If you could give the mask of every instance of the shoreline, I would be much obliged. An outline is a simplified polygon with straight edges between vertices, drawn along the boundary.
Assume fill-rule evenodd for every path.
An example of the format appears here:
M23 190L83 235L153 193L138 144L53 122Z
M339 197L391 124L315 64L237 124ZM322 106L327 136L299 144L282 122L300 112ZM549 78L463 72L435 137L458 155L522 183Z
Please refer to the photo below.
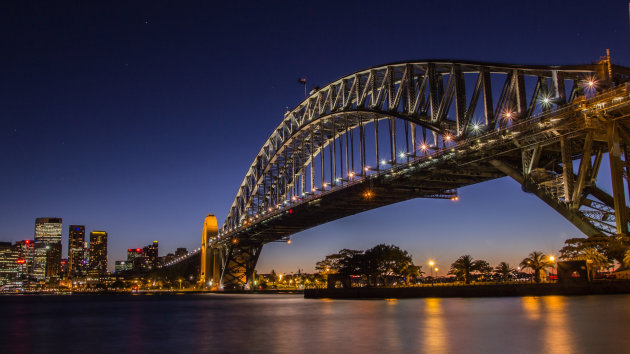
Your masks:
M558 295L567 295L571 296L584 295L630 294L630 281L613 281L611 282L598 282L583 284L560 284L554 283L528 284L493 284L471 285L435 286L392 288L361 288L305 289L304 294L305 299L378 299L401 298L423 298L430 297L434 298L465 297L475 298L480 297L512 297Z

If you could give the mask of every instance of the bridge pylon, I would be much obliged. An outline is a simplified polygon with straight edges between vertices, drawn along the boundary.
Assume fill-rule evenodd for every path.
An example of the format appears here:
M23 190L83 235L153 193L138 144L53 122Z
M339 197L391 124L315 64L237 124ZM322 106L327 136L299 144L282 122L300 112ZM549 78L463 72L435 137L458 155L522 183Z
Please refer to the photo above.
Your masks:
M216 218L214 214L208 214L205 219L202 235L201 262L200 263L200 287L203 289L216 289L220 287L221 265L221 249L211 246L211 241L218 236L218 226Z

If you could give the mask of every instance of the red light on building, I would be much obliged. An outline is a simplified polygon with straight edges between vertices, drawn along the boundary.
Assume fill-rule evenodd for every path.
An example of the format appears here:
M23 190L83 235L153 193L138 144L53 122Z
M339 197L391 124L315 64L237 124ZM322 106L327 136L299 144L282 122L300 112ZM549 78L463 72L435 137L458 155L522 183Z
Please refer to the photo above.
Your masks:
M293 213L293 209L289 209L289 214L292 214Z
M138 248L136 250L137 253L141 252L141 250L142 249Z
M25 259L22 258L18 258L16 261L16 263L22 265L20 264L24 264L26 263Z
M131 252L132 250L133 249L128 249L128 252Z
M28 244L31 242L29 240L25 240L25 243Z

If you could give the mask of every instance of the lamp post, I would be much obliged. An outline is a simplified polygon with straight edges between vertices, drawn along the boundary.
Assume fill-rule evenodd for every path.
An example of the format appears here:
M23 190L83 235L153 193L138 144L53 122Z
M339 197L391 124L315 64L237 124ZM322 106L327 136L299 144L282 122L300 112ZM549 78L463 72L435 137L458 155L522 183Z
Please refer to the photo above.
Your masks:
M551 268L553 269L551 269L552 271L552 276L555 269L556 264L555 262L555 258L552 254L551 256L550 254L549 259L553 264ZM551 279L551 274L550 276L550 281ZM557 276L557 271L556 274Z
M429 263L428 263L431 268L430 271L432 284L433 286L433 267L435 263L433 260L430 260Z
M437 277L438 271L439 270L436 266L436 268L434 268L435 273L435 277Z

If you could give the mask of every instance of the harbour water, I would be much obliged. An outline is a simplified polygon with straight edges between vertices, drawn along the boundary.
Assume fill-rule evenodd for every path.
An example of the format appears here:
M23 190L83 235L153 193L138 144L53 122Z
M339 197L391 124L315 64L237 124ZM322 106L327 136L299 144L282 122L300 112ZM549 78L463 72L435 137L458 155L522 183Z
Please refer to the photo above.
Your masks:
M517 297L499 298L440 298L385 300L306 300L300 295L176 295L32 296L0 296L0 353L194 353L198 352L229 353L264 352L279 353L562 353L630 353L630 295Z

